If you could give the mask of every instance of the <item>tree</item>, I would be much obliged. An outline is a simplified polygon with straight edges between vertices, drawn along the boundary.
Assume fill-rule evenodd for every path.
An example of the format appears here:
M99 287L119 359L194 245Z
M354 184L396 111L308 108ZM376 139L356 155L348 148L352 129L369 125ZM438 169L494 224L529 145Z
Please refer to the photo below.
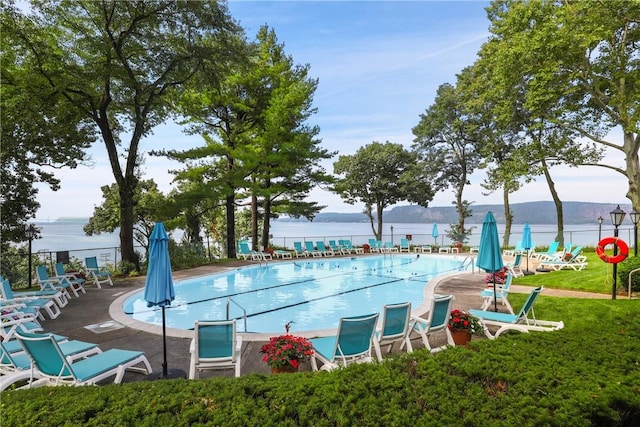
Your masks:
M262 217L261 245L265 247L269 245L270 219L284 213L294 216L303 216L311 220L323 207L314 202L304 202L305 198L314 186L331 183L332 179L318 163L322 160L331 158L333 154L319 147L321 142L317 137L320 128L305 123L316 111L312 106L313 96L318 84L317 80L309 78L309 65L295 65L291 56L286 55L283 45L278 43L275 32L264 25L256 36L257 54L253 57L254 69L249 87L262 87L257 104L264 108L255 112L259 115L258 125L252 144L257 161L251 180L256 185L252 190L253 242L257 240L257 222ZM260 203L262 214L257 210Z
M420 122L412 130L415 136L413 147L418 155L421 166L427 170L427 174L433 176L436 190L442 190L452 187L455 191L455 204L458 215L458 222L451 225L451 236L455 238L455 242L463 243L466 236L473 230L465 228L465 219L471 215L470 202L463 198L464 187L469 184L468 176L478 167L481 158L478 146L477 123L473 118L465 104L464 92L460 88L468 83L472 78L470 69L466 69L458 77L457 88L447 83L441 85L438 89L434 104L427 109L426 113L420 116Z
M89 119L97 128L104 143L120 197L120 238L122 259L139 269L139 259L133 248L134 196L137 186L138 159L141 141L152 133L153 128L167 119L173 111L172 103L185 83L201 70L204 58L212 60L233 55L226 42L228 36L240 31L231 19L224 4L216 2L198 2L162 0L138 2L82 1L62 0L57 2L33 1L33 12L24 18L32 23L21 31L21 43L13 47L26 57L51 88L66 97L84 119ZM123 138L129 141L120 152ZM51 36L45 39L41 37L43 33Z
M138 180L133 202L134 206L134 239L147 250L150 236L153 230L155 222L166 219L167 199L159 190L156 183L152 180ZM103 198L103 204L95 207L94 211L87 224L84 225L83 230L87 235L98 235L104 232L113 233L120 224L120 193L116 184L101 187ZM170 224L166 227L170 230L175 228Z
M1 17L2 46L0 50L0 120L1 125L0 146L0 201L2 216L0 231L0 252L4 253L9 242L20 242L26 240L25 231L27 221L35 217L40 205L37 200L38 191L37 184L42 183L55 191L60 188L60 181L55 175L55 170L66 167L73 168L90 161L83 152L96 139L90 122L80 115L71 103L49 84L47 80L35 70L33 58L13 48L21 42L21 31L34 31L30 23L9 4L2 2ZM50 33L41 33L37 36L44 42L54 35Z
M406 149L400 144L395 144L388 141L383 144L375 141L361 148L353 155L341 155L334 164L334 173L338 175L333 188L349 205L360 201L365 204L364 212L369 219L375 239L382 240L383 212L385 208L405 200L426 207L433 198L434 193L429 176L424 174L422 170L416 167L416 155Z
M494 42L503 47L493 51L493 61L501 66L495 68L494 80L518 78L525 96L523 106L535 116L567 129L603 148L621 152L625 159L625 166L586 161L580 164L607 168L623 174L629 184L627 195L635 210L640 210L640 160L638 154L640 146L640 49L640 2L620 0L583 2L579 1L547 2L539 0L526 2L495 0L488 10ZM611 142L604 134L616 128L622 131L622 142Z
M259 240L259 226L262 221L262 245L266 247L269 242L270 218L285 213L295 216L311 217L323 207L303 201L313 186L331 180L318 165L319 161L330 157L330 153L318 147L320 142L316 137L319 129L307 125L306 121L315 110L311 108L312 97L318 82L308 78L309 66L295 66L291 57L285 54L274 33L265 26L261 28L256 37L256 42L246 45L246 56L231 65L228 77L221 81L203 79L185 95L181 104L191 133L201 133L205 142L204 146L180 152L172 150L162 154L186 163L187 167L177 175L178 179L189 177L202 182L194 188L210 187L214 196L225 198L227 217L227 254L235 258L235 210L238 205L246 204L251 207L252 221L252 245L255 250Z

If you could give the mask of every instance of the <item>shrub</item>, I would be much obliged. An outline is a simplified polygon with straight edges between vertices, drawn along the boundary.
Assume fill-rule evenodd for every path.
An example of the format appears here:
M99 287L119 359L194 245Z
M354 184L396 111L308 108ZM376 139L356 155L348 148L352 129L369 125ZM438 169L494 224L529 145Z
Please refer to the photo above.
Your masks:
M619 279L618 286L627 291L629 284L629 275L633 270L640 269L640 257L631 256L618 265L617 270ZM640 270L632 275L632 282L631 287L632 291L636 292L640 292Z

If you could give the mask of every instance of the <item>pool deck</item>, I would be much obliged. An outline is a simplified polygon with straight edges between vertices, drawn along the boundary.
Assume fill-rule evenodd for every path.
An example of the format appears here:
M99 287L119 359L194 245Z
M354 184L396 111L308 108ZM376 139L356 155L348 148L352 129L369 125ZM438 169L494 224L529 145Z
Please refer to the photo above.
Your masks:
M104 350L115 348L144 351L154 371L161 372L163 360L163 343L160 326L144 330L125 326L121 323L122 317L114 316L113 303L122 299L125 294L144 288L144 277L114 280L114 287L104 286L101 290L92 285L86 287L87 294L81 294L79 298L73 297L57 319L41 322L46 331L64 335L72 339L96 343ZM479 308L482 302L478 293L487 286L484 282L485 273L452 273L440 280L434 291L439 294L453 294L455 298L453 307L462 309ZM189 347L193 331L182 331L182 336L167 336L167 354L168 368L189 372ZM253 373L267 373L271 370L261 360L260 347L268 337L263 340L255 340L243 339L241 375ZM251 264L245 261L230 261L223 264L214 265L174 272L174 279L178 280L183 278L216 273ZM232 370L226 370L201 374L201 379L213 376L233 376ZM126 373L123 383L145 380L145 376L134 373ZM420 337L416 335L411 339L415 349L423 346ZM513 285L512 292L528 292L531 288ZM440 345L444 344L444 333L432 343ZM545 295L559 295L554 290L545 290ZM310 370L310 363L304 363L300 370Z

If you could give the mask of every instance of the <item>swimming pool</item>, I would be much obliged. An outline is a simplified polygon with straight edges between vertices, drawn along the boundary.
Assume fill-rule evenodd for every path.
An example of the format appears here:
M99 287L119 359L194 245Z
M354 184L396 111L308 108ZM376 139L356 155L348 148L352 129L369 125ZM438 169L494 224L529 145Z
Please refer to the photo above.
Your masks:
M388 255L340 258L304 259L244 267L223 273L192 278L175 282L176 299L166 310L166 327L186 330L192 329L196 320L221 320L226 318L228 307L230 317L238 319L238 332L271 333L284 332L284 325L290 321L294 322L292 331L318 330L335 328L342 317L381 311L384 304L411 301L414 307L422 303L425 287L430 280L439 275L465 269L464 257L458 256L401 255ZM149 308L144 300L144 291L139 291L125 300L121 307L125 314L135 320L155 325L162 325L162 310L156 307Z

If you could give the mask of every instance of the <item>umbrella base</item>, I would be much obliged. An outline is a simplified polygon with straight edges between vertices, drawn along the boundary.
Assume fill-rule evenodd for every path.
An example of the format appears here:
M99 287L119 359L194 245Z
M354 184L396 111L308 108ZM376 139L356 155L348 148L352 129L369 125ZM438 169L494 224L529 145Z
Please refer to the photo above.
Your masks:
M187 377L186 372L180 369L168 369L166 377L163 375L163 371L154 372L146 376L146 380L151 381L166 379L186 379Z
M530 271L526 271L522 273L526 276L529 275L533 275L536 273L531 271Z

